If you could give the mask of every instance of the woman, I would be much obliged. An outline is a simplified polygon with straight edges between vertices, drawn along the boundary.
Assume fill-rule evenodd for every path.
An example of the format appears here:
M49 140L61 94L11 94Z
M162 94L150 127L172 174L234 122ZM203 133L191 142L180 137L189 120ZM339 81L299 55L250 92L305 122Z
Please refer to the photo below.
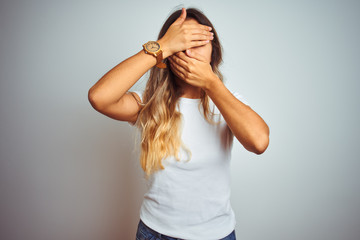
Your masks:
M161 55L152 55L147 48L120 63L104 75L89 91L89 101L96 110L114 119L129 122L139 127L142 133L141 144L141 163L149 184L149 190L145 195L141 209L136 239L235 239L235 216L230 204L230 164L233 135L249 151L260 154L265 151L269 143L269 128L262 118L249 107L245 99L238 93L229 91L222 82L222 76L218 68L222 60L221 46L216 32L212 24L202 12L193 8L187 9L183 8L172 13L163 26L155 43L151 43L154 48L161 46L157 51L161 53L165 62L161 63ZM152 70L144 92L127 92L147 70Z

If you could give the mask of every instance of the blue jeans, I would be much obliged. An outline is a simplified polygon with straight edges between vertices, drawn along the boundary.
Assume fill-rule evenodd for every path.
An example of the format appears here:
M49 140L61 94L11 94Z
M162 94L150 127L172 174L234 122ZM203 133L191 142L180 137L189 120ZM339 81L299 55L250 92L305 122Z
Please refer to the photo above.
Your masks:
M183 240L183 239L171 237L160 233L150 228L147 225L146 226L140 218L136 235L136 240ZM229 235L224 238L220 239L221 240L236 240L235 231L234 229Z

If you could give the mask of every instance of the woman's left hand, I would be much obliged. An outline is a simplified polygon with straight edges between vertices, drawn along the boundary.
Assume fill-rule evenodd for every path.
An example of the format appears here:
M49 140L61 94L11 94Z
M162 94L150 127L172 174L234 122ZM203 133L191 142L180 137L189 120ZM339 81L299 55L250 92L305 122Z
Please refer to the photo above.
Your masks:
M209 87L213 81L216 81L217 77L213 71L211 66L202 55L188 49L185 54L184 52L179 52L167 58L169 59L171 68L175 75L187 83L191 85L205 89L209 88Z

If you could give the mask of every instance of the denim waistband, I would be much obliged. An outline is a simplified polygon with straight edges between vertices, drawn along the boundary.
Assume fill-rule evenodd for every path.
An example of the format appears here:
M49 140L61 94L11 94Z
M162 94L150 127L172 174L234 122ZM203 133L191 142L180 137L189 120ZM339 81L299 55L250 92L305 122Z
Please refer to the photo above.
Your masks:
M161 238L159 239L168 240L183 240L185 239L176 238L166 235L160 233L154 230L149 227L140 219L140 220L139 224L146 228L149 232L155 236Z

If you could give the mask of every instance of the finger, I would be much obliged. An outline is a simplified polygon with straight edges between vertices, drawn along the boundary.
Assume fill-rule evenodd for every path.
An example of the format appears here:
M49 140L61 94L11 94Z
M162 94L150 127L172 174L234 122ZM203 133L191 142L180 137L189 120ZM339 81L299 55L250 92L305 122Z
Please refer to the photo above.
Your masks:
M198 29L202 30L211 31L212 29L211 27L197 23L190 23L183 26L187 27L189 29Z
M191 44L190 48L197 47L205 45L211 41L209 40L203 40L199 41L191 41L190 45Z
M184 8L182 8L182 10L181 14L174 23L177 24L182 24L186 19L186 14L187 16L186 9Z
M214 36L213 38L213 35L208 35L194 34L196 35L191 35L190 38L192 41L197 40L213 40Z
M187 71L187 63L183 61L179 58L174 55L170 59L170 64L174 65L176 68L176 69L180 70L179 69L183 71L183 72Z
M184 80L185 78L185 69L184 69L180 66L175 63L174 61L170 61L170 67L173 73L180 78Z
M186 55L192 58L194 58L200 61L205 62L206 62L206 60L204 56L199 54L200 53L194 52L196 51L192 51L189 49L186 50Z
M192 35L202 35L209 36L213 36L214 34L213 32L202 29L196 28L190 30Z
M184 69L188 70L188 63L182 59L184 58L182 56L181 58L176 55L174 55L170 58L170 62L172 62L174 64L178 65ZM181 53L185 55L185 54L181 52ZM189 59L187 56L186 57Z
M186 51L187 56L190 56L188 57L193 58L199 61L206 62L207 62L207 61L206 57L200 54L195 51L193 51L189 49L187 50Z
M177 53L173 55L175 60L177 60L177 64L178 62L180 65L180 62L183 66L188 64L191 60L185 53L181 51L182 52L177 52Z

